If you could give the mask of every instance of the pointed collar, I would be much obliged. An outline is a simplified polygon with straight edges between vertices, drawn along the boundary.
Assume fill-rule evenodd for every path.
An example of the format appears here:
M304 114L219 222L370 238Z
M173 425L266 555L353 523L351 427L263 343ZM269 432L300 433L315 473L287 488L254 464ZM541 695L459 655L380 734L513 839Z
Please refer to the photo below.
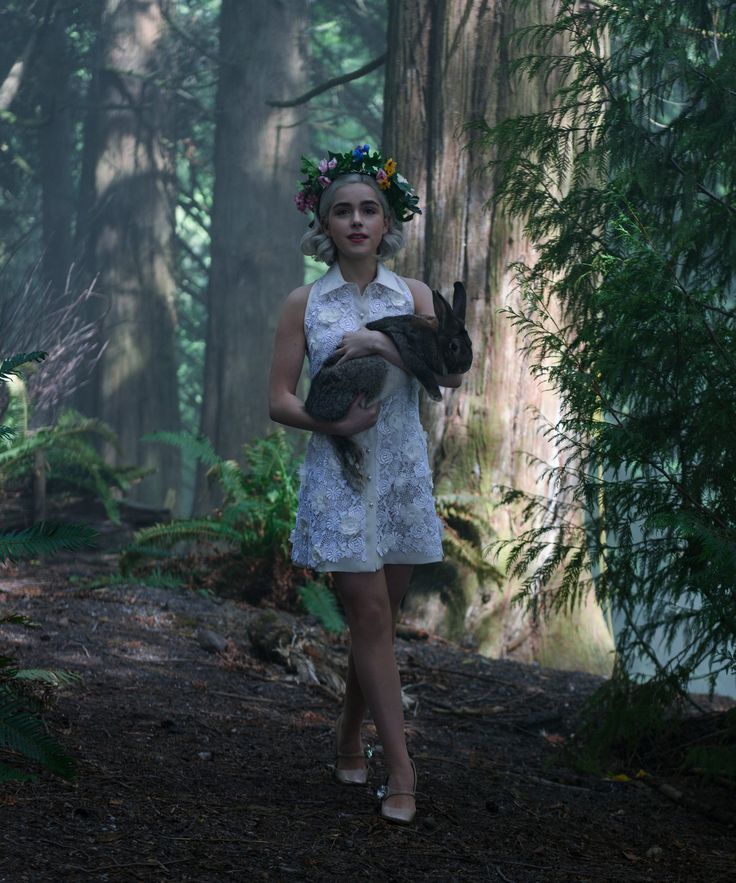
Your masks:
M382 261L379 260L376 277L369 285L379 284L403 295L404 291L395 273L386 268ZM329 292L347 285L352 285L356 283L347 283L340 270L339 264L336 260L335 262L324 275L324 291Z

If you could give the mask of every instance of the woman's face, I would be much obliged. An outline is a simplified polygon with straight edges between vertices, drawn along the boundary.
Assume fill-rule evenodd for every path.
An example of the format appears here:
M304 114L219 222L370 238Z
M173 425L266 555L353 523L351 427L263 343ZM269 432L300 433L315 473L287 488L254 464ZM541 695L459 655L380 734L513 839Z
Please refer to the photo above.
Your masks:
M375 192L369 185L360 183L350 183L339 188L326 220L325 231L331 238L338 253L348 258L374 257L378 250L383 236L388 230L388 220L384 215L383 208Z

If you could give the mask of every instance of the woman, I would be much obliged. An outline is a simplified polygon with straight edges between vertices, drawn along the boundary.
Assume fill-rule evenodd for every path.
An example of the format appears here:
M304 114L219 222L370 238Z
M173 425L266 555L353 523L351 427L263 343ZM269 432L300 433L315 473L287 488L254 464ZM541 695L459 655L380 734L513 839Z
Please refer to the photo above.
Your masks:
M277 330L270 386L270 416L279 423L312 431L304 465L296 526L292 536L294 562L333 575L350 629L351 643L343 710L337 721L336 779L344 784L365 784L368 772L361 748L360 728L366 709L370 709L384 752L389 777L378 793L382 818L407 825L415 818L416 770L406 748L400 680L393 647L396 619L415 564L442 560L441 523L435 511L425 437L418 416L418 382L407 372L405 385L381 403L365 408L360 396L341 420L326 423L311 417L295 393L306 353L312 378L325 359L336 350L344 360L376 353L406 371L396 347L386 335L363 327L370 320L413 312L433 316L432 290L422 282L397 276L381 263L403 245L402 224L419 212L416 194L397 172L396 163L363 145L345 154L332 154L317 165L304 158L302 170L308 175L295 199L298 209L316 214L302 241L302 251L330 265L328 271L314 285L298 287L287 297ZM363 449L368 481L360 493L350 488L343 475L327 435L353 436ZM436 377L441 386L458 387L461 375Z

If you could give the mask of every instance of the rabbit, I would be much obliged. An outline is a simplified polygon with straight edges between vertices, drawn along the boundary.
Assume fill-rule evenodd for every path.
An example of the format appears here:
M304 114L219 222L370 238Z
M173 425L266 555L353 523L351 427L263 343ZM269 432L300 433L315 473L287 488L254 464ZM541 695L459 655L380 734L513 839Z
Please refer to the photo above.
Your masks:
M407 368L424 387L432 400L440 401L442 397L434 376L468 372L472 363L472 345L464 324L466 309L466 292L462 282L455 282L452 307L437 290L433 291L434 317L411 314L385 317L366 324L366 328L383 332L391 338ZM364 394L366 408L392 395L405 379L405 372L377 355L360 357L335 364L341 358L334 353L323 364L312 382L305 404L306 411L317 419L334 421L342 418L358 395ZM360 491L366 481L362 471L362 449L350 437L330 436L348 482L354 490Z

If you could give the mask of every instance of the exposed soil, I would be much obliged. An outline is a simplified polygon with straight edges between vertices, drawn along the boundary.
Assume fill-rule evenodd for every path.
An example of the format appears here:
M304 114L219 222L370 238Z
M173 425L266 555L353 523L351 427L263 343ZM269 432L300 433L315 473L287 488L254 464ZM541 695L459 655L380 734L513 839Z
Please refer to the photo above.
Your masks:
M336 689L325 683L304 683L302 674L257 658L248 629L264 610L244 603L137 585L104 585L115 566L115 557L99 555L5 570L0 577L0 611L31 615L41 628L2 627L0 653L7 648L25 665L63 668L83 675L84 686L62 690L44 715L49 727L78 762L78 779L70 784L42 771L38 783L12 783L1 786L0 881L134 880L163 881L277 880L462 881L679 881L711 883L735 879L734 785L676 772L676 749L650 757L644 778L622 782L575 772L560 764L562 748L574 732L580 703L601 681L595 676L485 658L435 637L396 640L403 685L413 703L407 714L407 739L419 773L416 823L403 829L378 818L374 791L385 775L378 751L369 787L342 786L332 781L333 725L339 709ZM326 635L313 620L280 614L316 664L335 659L344 672L348 641ZM203 648L202 626L228 639L223 653ZM714 718L693 719L693 739L707 742ZM730 707L730 701L697 699L711 711ZM364 739L376 743L375 730L366 722ZM618 767L610 772L634 775L638 770Z

